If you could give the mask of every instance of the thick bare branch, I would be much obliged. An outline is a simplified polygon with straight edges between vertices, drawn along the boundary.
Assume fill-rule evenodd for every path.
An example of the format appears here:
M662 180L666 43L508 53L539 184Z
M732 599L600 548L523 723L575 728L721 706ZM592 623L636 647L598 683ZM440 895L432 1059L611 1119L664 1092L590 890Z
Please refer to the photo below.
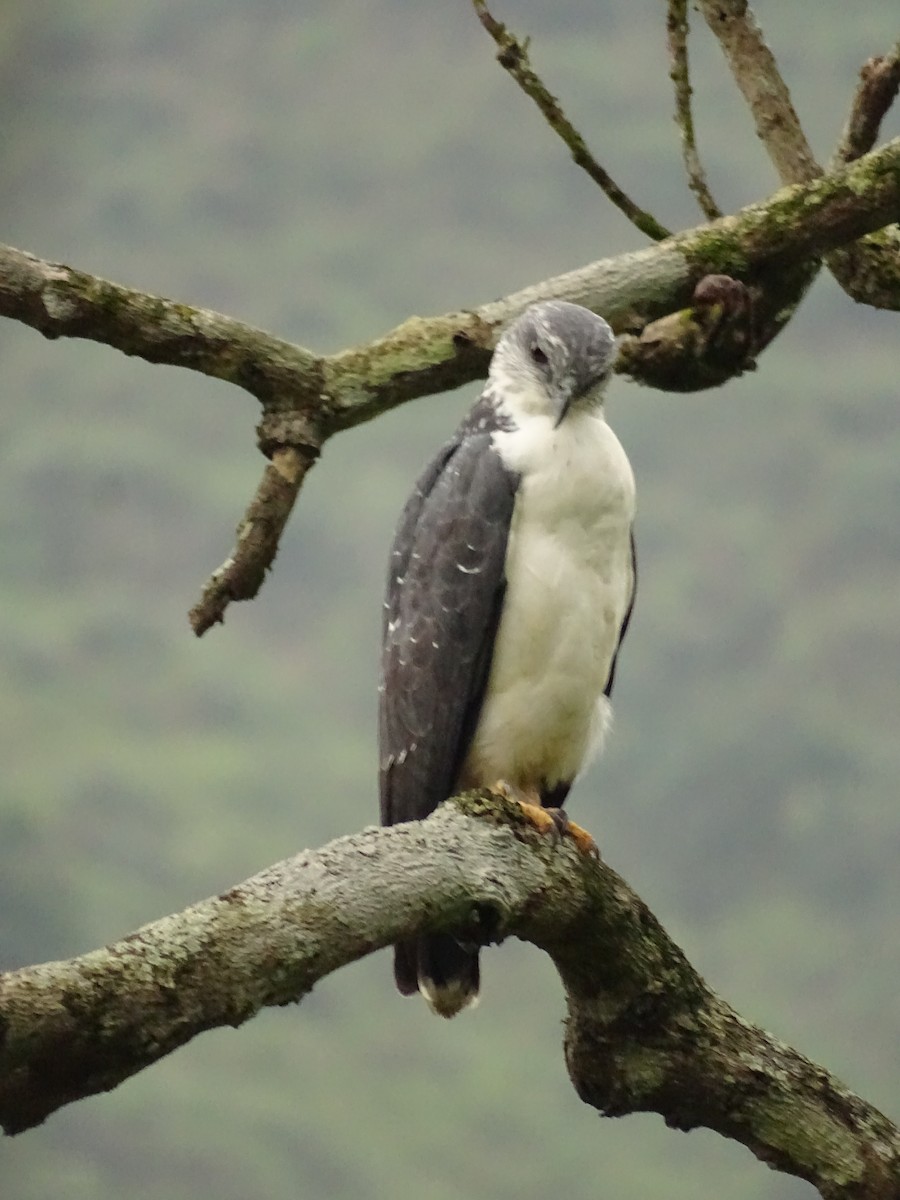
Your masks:
M548 90L531 65L528 53L528 41L519 41L506 27L492 16L484 0L472 0L480 22L498 46L498 60L520 87L537 105L551 129L560 137L569 149L573 159L603 191L607 197L640 231L653 240L658 241L670 236L670 232L648 212L640 208L619 186L591 154L583 138L568 119L556 98Z
M277 864L218 897L145 927L119 942L70 961L44 964L0 975L0 1122L10 1134L31 1127L68 1102L111 1088L211 1027L241 1024L265 1006L298 1002L318 980L342 966L419 929L452 928L485 943L516 935L547 951L558 968L567 995L566 1056L573 1083L581 1098L607 1115L654 1110L680 1129L703 1125L744 1143L762 1160L809 1180L830 1200L882 1200L900 1185L900 1130L805 1057L746 1022L710 991L644 904L611 868L577 850L569 840L540 836L524 821L518 804L472 792L443 806L425 822L367 831Z
M0 975L0 1126L12 1133L31 1127L67 1102L109 1089L210 1028L243 1023L263 1007L300 1001L319 978L416 928L427 907L438 923L458 924L481 915L486 925L499 927L548 884L549 847L534 843L526 827L501 824L505 807L498 801L496 820L471 821L451 804L426 822L368 831L279 863L229 891L148 926L110 946L68 961L44 964ZM556 868L579 866L570 853L555 855Z
M792 103L789 91L747 0L698 0L698 7L721 45L736 83L751 111L757 132L782 182L788 184L811 181L823 172L810 147Z
M675 119L680 131L682 148L682 155L689 186L696 197L701 210L709 220L715 220L723 215L711 193L697 148L694 126L688 50L689 25L687 0L669 0L667 20L667 34L670 59L670 74L675 90Z

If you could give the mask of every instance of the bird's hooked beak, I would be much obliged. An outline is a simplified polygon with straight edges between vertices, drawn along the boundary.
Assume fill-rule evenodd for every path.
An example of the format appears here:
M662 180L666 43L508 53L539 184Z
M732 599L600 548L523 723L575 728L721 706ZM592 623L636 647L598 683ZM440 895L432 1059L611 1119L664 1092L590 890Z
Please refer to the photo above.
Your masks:
M571 406L574 397L574 393L571 388L559 389L555 399L556 417L553 428L557 430L565 418Z
M569 378L560 385L554 398L556 415L554 423L554 429L559 428L570 410L573 404L592 392L599 392L605 384L609 376L608 372L600 376L594 375L578 378Z

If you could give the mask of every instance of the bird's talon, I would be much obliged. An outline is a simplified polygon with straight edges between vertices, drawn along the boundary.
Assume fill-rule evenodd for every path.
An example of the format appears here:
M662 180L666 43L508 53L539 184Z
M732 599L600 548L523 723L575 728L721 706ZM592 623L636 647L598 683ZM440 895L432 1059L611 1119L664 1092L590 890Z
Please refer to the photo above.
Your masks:
M537 793L522 789L504 780L497 780L488 790L502 799L515 802L519 807L526 822L543 835L550 833L558 833L558 826L550 810L544 808Z
M567 836L571 838L580 852L597 860L600 859L599 849L592 835L582 827L569 819L568 815L560 807L546 810L561 836Z
M590 833L570 819L561 807L544 807L537 798L533 798L533 793L520 789L504 780L499 780L487 790L505 800L511 800L517 803L526 822L542 835L552 835L556 838L571 837L580 852L598 860L600 857L597 845Z
M542 835L550 834L559 836L559 828L550 811L541 806L520 799L518 802L522 813L526 821Z

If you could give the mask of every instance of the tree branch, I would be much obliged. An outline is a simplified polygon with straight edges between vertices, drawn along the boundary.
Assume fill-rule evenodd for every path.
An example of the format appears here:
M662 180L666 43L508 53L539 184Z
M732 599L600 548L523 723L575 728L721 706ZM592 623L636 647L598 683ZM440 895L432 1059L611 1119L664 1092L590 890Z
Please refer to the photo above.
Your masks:
M675 119L681 133L682 156L689 186L696 197L701 210L709 220L715 220L723 215L711 193L697 149L692 108L688 47L689 26L687 0L669 0L667 19L667 38L670 57L670 75L675 91Z
M265 405L289 405L292 396L302 397L319 389L319 358L311 352L220 313L133 290L59 263L52 263L7 246L0 246L0 314L25 323L49 338L82 338L110 345L127 355L140 357L150 362L184 367L243 387Z
M736 83L750 109L757 132L783 184L807 182L822 174L822 169L816 161L792 103L789 91L747 0L698 0L698 6L721 46Z
M752 112L757 132L784 184L801 183L818 177L822 170L813 155L792 104L788 90L746 0L699 0L699 6L722 47L733 75ZM846 248L838 248L825 257L826 264L843 290L857 302L894 310L900 307L900 232L887 228ZM868 71L863 68L863 84L857 92L837 158L851 157L857 148L873 144L881 120L896 95L897 47ZM890 219L895 222L900 214L899 205Z
M440 392L483 376L499 329L537 299L564 298L603 313L619 333L680 308L704 275L722 273L748 281L767 269L782 270L881 228L900 212L900 137L848 165L805 186L782 189L767 200L715 221L677 234L657 245L591 263L475 308L428 318L414 317L371 343L322 357L221 314L128 289L64 265L47 262L11 247L0 246L0 314L33 327L49 338L84 337L154 362L180 366L235 383L256 397L273 422L262 429L263 448L270 455L283 438L307 447L412 399Z
M9 1134L35 1126L64 1104L111 1088L211 1027L241 1024L265 1006L296 1002L337 968L419 930L454 929L485 943L516 935L546 951L557 965L568 999L565 1047L569 1071L579 1096L607 1116L654 1110L679 1129L702 1125L742 1142L764 1161L812 1182L830 1200L895 1197L900 1183L900 1130L805 1057L739 1017L701 979L641 900L610 867L578 852L569 840L543 837L524 821L519 806L486 793L469 793L443 806L424 822L366 831L281 862L223 894L145 927L119 942L74 959L31 967L0 976L0 1123Z
M750 110L757 132L783 184L807 183L823 173L812 153L791 100L787 86L746 0L698 0L698 7L718 40L734 79ZM757 289L754 308L756 338L761 348L768 344L792 318L821 268L821 255L815 255L786 275L768 273L768 282L775 286Z
M874 146L884 117L894 102L900 89L900 40L888 54L868 59L860 71L860 80L840 142L832 161L832 167L855 160Z
M481 23L498 46L497 60L527 95L535 102L550 127L563 141L569 149L573 159L603 191L609 200L645 235L656 242L670 236L670 232L648 212L640 208L615 182L589 151L583 138L565 115L557 99L552 95L532 68L528 53L528 40L521 42L500 22L493 17L483 0L472 0Z
M893 310L900 310L900 228L895 224L850 245L835 249L826 259L829 268L846 293L858 302ZM900 41L888 55L869 59L861 70L861 79L842 138L833 162L852 161L875 144L883 118L895 100L900 86Z
M277 554L281 535L292 511L304 478L318 456L319 448L311 444L304 453L296 444L283 443L274 449L271 463L265 468L262 479L237 531L237 541L231 556L214 572L204 586L200 599L188 614L193 632L199 637L215 624L223 622L226 608L234 600L249 600L256 596Z
M233 556L215 572L190 617L198 634L221 619L230 600L254 595L277 551L278 539L302 481L327 438L409 400L453 388L484 376L498 330L536 300L561 297L605 315L618 333L632 336L616 367L639 381L684 392L710 387L746 368L790 317L814 269L809 260L883 226L900 212L900 137L843 168L803 186L784 189L765 201L637 251L598 261L472 309L429 318L413 317L378 340L328 356L320 356L220 314L139 292L0 245L0 314L23 322L50 338L85 337L154 362L180 366L235 383L261 402L260 447L276 463L266 473L242 523ZM691 304L694 288L708 275L728 275L749 285L755 297L756 337L740 357L705 362L711 309Z

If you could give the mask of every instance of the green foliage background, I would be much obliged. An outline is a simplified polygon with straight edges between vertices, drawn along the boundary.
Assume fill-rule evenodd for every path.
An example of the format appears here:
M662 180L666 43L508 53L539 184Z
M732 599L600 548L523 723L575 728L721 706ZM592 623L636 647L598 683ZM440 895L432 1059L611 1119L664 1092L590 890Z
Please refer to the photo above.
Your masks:
M0 967L77 953L237 881L274 860L371 822L376 817L374 715L382 571L395 517L421 464L472 399L472 391L423 401L336 440L313 473L263 596L196 643L184 617L208 571L222 560L259 471L250 398L182 371L145 365L93 344L51 343L9 322L0 331L3 424L0 449ZM639 476L641 593L617 682L617 728L607 756L576 789L571 807L715 986L743 1012L823 1062L888 1112L900 1109L898 718L900 559L896 317L856 308L825 278L755 375L703 396L672 397L616 382L609 408ZM3 240L125 283L223 310L317 349L338 349L407 317L472 304L641 241L581 175L500 69L466 1L413 5L394 0L146 0L139 5L8 0L0 17ZM112 1094L64 1110L40 1129L0 1145L0 1192L10 1200L164 1200L300 1197L580 1198L786 1200L812 1194L710 1134L668 1132L654 1116L602 1122L570 1090L560 1053L561 996L547 962L522 946L490 953L481 1009L449 1025L393 995L387 954L328 979L301 1008L267 1013L238 1032L213 1032ZM695 224L671 121L661 4L508 1L497 14L533 38L533 58L607 167L671 226ZM891 5L821 0L814 13L764 0L756 6L822 159L839 134L859 64L897 36ZM701 30L694 52L701 142L721 204L730 208L768 194L776 184L715 48Z

